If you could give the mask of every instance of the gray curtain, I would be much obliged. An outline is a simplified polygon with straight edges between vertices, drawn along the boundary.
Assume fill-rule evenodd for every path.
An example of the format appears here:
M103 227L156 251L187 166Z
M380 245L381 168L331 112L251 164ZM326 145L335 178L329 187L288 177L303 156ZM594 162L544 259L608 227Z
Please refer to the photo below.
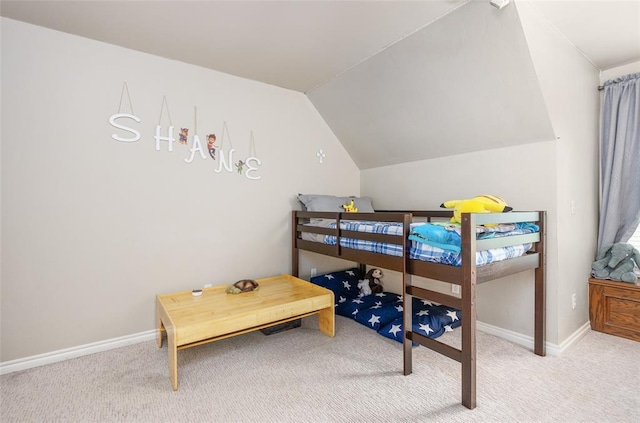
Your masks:
M602 247L618 242L627 242L640 222L640 72L605 82L601 110L601 134L600 171L601 199L598 238L598 252Z

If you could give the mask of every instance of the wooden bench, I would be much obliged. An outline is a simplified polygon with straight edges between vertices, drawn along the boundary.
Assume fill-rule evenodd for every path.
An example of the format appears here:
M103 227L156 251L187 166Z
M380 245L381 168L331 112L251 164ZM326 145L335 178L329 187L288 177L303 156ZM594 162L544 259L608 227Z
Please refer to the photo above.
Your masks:
M157 346L162 347L164 334L166 334L168 346L168 368L173 390L178 390L177 351L298 319L318 313L319 329L332 338L335 334L334 293L329 290L289 275L281 275L258 280L259 290L234 295L225 293L227 286L219 286L203 289L202 296L193 296L191 291L156 296Z
M592 330L598 331L627 338L633 340L640 341L640 286L635 284L594 278L589 278L589 316Z

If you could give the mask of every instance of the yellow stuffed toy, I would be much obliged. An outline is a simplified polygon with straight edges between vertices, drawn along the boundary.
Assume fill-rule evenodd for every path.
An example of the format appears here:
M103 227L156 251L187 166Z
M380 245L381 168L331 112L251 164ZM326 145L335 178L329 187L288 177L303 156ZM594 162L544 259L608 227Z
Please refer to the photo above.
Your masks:
M343 205L342 204L342 208L344 208L345 212L350 213L357 213L359 208L355 207L354 200L352 199L349 204Z
M454 210L451 222L457 223L461 223L461 213L479 213L502 212L508 212L512 210L512 207L507 206L506 201L499 197L490 195L481 195L471 199L461 200L453 200L442 203L439 207L446 208L453 208Z

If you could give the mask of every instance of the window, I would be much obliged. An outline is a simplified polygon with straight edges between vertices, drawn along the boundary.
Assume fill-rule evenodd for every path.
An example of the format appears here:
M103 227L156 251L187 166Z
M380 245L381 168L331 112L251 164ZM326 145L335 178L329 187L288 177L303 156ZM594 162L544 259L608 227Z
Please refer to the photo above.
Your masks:
M640 250L640 225L639 225L634 233L627 242L629 244L633 245L636 249ZM640 268L639 270L640 263L636 263L635 272L639 277L640 279Z
M628 243L634 245L639 251L640 249L640 225L639 225L635 232L628 241Z

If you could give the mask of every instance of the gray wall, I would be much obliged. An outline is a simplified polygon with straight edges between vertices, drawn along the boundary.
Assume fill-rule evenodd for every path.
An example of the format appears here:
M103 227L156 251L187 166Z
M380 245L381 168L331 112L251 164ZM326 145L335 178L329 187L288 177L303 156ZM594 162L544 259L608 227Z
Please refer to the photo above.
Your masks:
M557 154L555 141L549 141L486 151L365 170L362 174L362 193L376 198L380 207L394 209L436 209L444 200L466 198L481 194L494 194L505 198L511 206L518 210L548 210L550 219L548 238L548 284L550 288L548 298L553 299L555 294L557 267L557 229L554 222L556 203L556 166ZM533 335L533 308L532 271L478 286L477 317L483 322L526 335ZM554 327L557 320L557 312L550 306L548 322L550 327ZM448 290L440 283L435 285L419 278L418 283L437 289ZM557 338L549 336L548 341L556 342Z
M220 284L290 272L290 209L298 207L296 193L359 194L359 170L304 94L2 18L2 263L0 357L3 362L154 329L154 295L200 287L207 283ZM249 133L253 130L261 180L252 181L234 172L214 173L218 163L197 155L192 163L186 163L189 147L176 143L173 152L155 150L154 136L164 94L167 98L174 127L187 126L194 133L194 106L198 106L198 132L203 142L205 133L215 132L219 136L226 120L237 159L249 155ZM117 112L124 80L128 83L135 113L143 122L126 124L140 131L143 139L132 143L113 141L111 134L131 135L109 125L109 117ZM327 156L320 165L315 153L322 148ZM168 117L164 115L162 123L165 136ZM130 111L125 99L122 111Z
M361 194L372 196L382 208L430 209L449 199L464 198L486 193L502 196L515 210L548 210L547 266L547 341L559 346L588 321L588 303L587 280L594 253L597 228L597 175L598 71L526 3L517 8L527 42L527 52L535 70L533 77L540 89L557 138L541 139L539 142L363 170ZM478 290L478 318L485 323L528 336L533 335L533 291L530 283L532 274L526 273L481 285ZM512 56L495 52L491 57L499 66L512 60ZM574 293L577 299L576 310L571 307L571 298ZM522 131L536 124L524 122ZM435 289L446 290L450 287L435 284ZM429 145L430 139L425 137L425 146Z
M595 254L597 234L598 202L598 163L599 81L599 71L581 53L553 28L548 23L528 2L517 3L533 61L557 138L557 201L555 212L557 231L557 259L558 263L557 286L551 285L548 297L548 310L557 307L557 334L551 333L556 336L558 343L563 342L588 321L588 279ZM572 309L572 297L575 293L576 299L576 308Z
M588 321L586 281L595 246L597 206L597 168L598 72L526 2L500 11L472 2L309 94L310 99L299 93L2 18L2 255L0 315L0 360L4 362L153 329L153 301L156 294L290 271L290 208L297 208L297 192L372 195L375 208L435 209L442 201L485 193L504 196L514 208L549 210L547 320L548 341L559 345ZM175 152L155 151L153 138L163 95L167 95L174 127L193 127L193 106L198 106L199 136L212 131L219 135L226 120L237 159L249 155L249 131L254 131L261 181L251 181L235 173L214 173L218 162L198 157L187 165L188 147L175 144ZM526 273L479 286L478 316L483 322L526 335L533 334L531 274ZM142 140L132 143L112 141L108 117L117 112L124 80L129 86ZM302 274L344 267L346 263L309 253L302 256ZM398 289L398 277L389 272L385 283ZM315 156L320 148L328 155L322 165ZM447 292L446 284L420 281ZM571 295L577 296L577 309L571 309Z
M600 78L600 82L603 83L610 79L614 79L618 77L634 73L640 72L640 61L636 61L638 62L633 62L626 65L621 66L614 68L601 72Z

